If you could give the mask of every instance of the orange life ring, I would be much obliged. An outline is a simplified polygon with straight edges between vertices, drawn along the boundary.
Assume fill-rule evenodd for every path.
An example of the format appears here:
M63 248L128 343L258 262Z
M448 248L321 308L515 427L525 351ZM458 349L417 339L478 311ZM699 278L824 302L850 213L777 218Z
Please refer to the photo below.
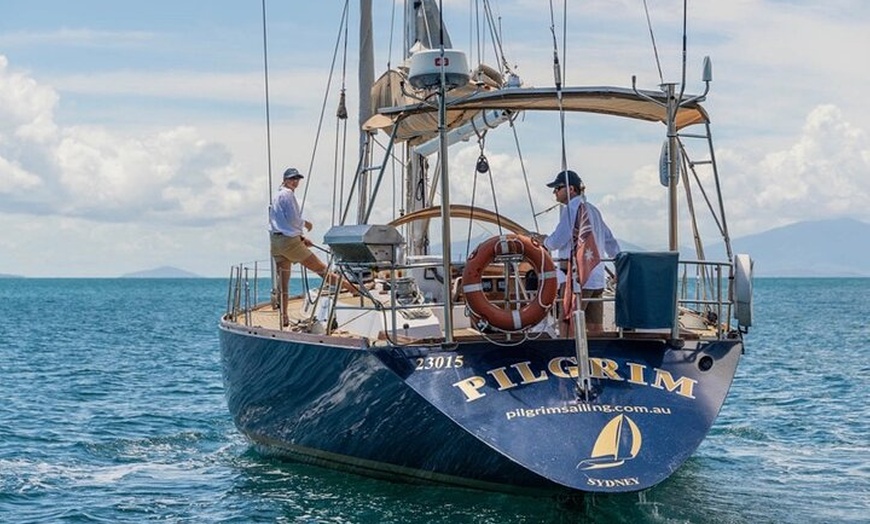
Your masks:
M557 274L554 264L546 249L536 240L527 236L509 234L490 238L478 245L468 258L462 275L463 289L467 305L473 316L502 331L518 331L537 324L542 320L556 299L558 287ZM523 259L532 265L538 276L537 298L519 309L503 309L490 302L483 290L482 279L485 268L492 263L496 256L512 254L522 255Z

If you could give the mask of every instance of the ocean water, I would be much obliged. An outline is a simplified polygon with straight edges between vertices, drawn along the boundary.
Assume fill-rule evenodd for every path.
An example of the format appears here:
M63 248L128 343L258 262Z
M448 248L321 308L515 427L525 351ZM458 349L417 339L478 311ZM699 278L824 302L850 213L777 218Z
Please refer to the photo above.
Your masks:
M641 494L590 497L573 503L462 490L391 483L258 456L235 430L224 403L216 323L226 303L226 282L219 279L169 280L97 279L0 279L0 522L117 522L492 523L515 522L794 523L869 522L870 514L870 279L758 279L755 283L755 325L749 334L747 349L729 397L709 437L690 460L667 481Z

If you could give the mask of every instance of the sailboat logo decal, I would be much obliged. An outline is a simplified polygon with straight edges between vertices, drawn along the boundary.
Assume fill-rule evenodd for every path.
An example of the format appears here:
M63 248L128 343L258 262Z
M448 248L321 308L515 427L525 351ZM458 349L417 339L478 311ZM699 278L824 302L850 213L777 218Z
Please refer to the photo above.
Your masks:
M638 453L642 444L642 435L636 423L627 416L620 414L609 421L600 432L596 440L589 458L578 463L577 467L586 470L600 469L621 466L627 460L633 459Z

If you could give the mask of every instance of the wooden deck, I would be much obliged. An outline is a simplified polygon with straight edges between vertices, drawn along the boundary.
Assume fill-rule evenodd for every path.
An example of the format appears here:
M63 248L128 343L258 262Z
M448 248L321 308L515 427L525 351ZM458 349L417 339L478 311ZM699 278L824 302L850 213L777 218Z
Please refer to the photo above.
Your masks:
M281 326L279 310L268 303L259 304L248 312L238 312L229 319L240 325L277 331L323 333L323 323L318 327L311 317L303 312L304 296L291 297L288 306L288 316L291 323L287 326ZM605 331L600 333L589 333L589 340L620 338L667 339L671 336L668 330L627 331L618 329L614 324L612 303L605 302ZM471 341L487 339L506 342L517 341L523 334L482 333L472 328L461 327L454 329L453 338L457 341ZM696 340L717 337L714 325L703 325L693 321L690 329L681 329L680 337L689 340ZM341 307L365 310L371 310L376 307L370 298L362 296L354 296L348 293L343 293L338 297ZM417 339L396 334L389 337L383 333L375 339L367 341L373 345L381 345L388 337L401 344L420 342L439 342L435 340ZM343 330L339 326L329 334L334 337L357 339L362 343L369 337ZM534 333L533 337L551 338L550 333ZM435 309L441 306L433 305Z

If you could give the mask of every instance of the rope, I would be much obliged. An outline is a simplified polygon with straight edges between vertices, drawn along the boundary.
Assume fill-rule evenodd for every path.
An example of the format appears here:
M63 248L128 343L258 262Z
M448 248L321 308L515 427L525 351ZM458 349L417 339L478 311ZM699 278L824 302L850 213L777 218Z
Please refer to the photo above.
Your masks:
M340 157L341 161L338 169L340 173L339 182L340 191L338 204L340 205L344 198L344 191L346 182L345 179L345 171L343 167L346 163L347 147L347 120L346 118L342 120L342 140L341 144L342 150ZM333 225L335 222L333 218Z
M335 183L337 173L334 171L333 174L333 179L334 181L332 191L332 197L331 214L330 219L332 224L335 224L336 208L337 194L339 185ZM338 165L338 149L336 146L333 156L333 166L334 170L335 170ZM335 133L337 137L340 132L340 121L337 120L335 126Z
M503 228L501 222L501 216L499 210L497 194L495 190L494 181L492 171L489 167L487 162L487 171L490 184L490 189L492 193L493 197L493 201L494 211L496 215L497 220L497 224L499 235L503 235Z
M472 234L473 216L473 210L475 209L476 195L476 187L479 173L475 166L471 195L471 202L472 214L469 219L468 224L468 231L466 237L466 245L465 249L466 257L471 254L470 243ZM483 149L481 146L481 156L483 156Z

